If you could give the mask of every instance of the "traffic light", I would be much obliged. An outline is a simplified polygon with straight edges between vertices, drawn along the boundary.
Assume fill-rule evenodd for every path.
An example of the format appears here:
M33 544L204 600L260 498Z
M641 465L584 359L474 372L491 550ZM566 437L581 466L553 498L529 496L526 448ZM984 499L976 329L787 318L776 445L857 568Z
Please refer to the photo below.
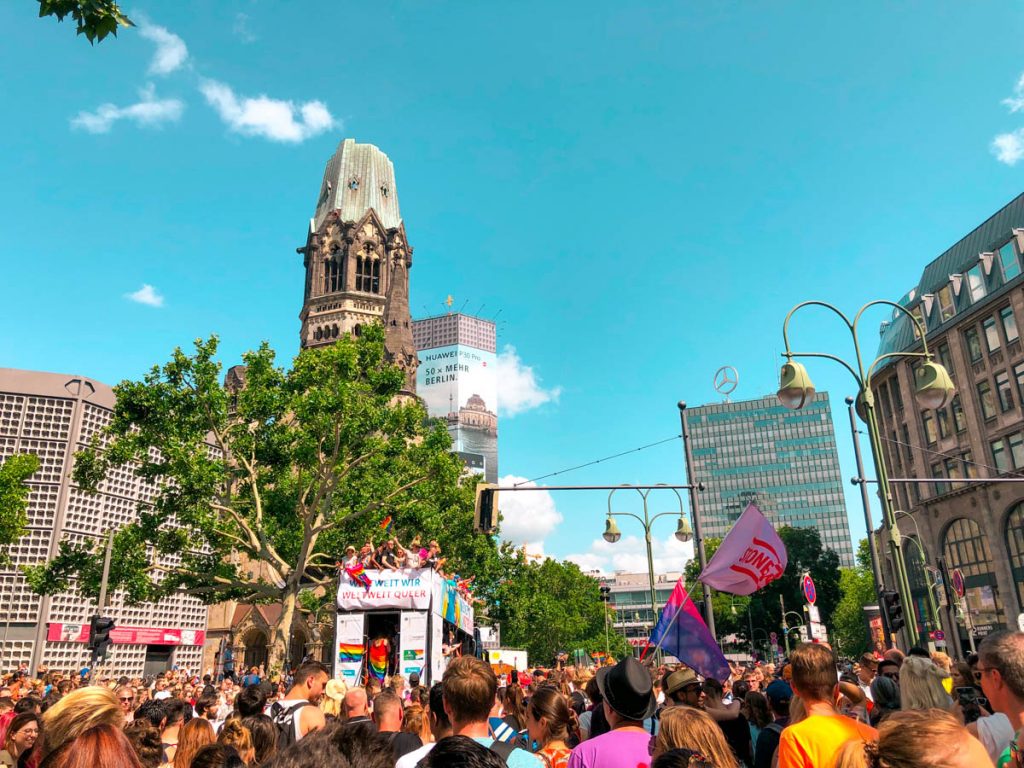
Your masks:
M95 615L91 618L90 627L89 646L92 651L92 656L93 664L97 660L106 658L108 648L111 642L110 635L115 626L113 619L99 615Z
M599 599L603 602L607 603L610 602L610 595L611 591L610 587L602 584L599 589L600 595Z
M905 626L904 614L900 596L898 592L893 590L883 590L880 595L882 608L888 622L889 631L894 634Z
M474 522L474 532L490 534L496 530L498 521L497 512L497 485L481 483L476 487L476 496Z

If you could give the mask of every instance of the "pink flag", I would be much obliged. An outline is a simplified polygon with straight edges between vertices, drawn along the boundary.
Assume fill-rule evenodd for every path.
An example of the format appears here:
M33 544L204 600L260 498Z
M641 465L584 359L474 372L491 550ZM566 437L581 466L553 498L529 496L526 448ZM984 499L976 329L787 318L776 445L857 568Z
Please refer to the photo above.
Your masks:
M770 523L755 504L749 504L737 522L723 540L718 549L698 578L703 583L719 591L746 596L759 590L782 575L786 567L788 559L784 544Z

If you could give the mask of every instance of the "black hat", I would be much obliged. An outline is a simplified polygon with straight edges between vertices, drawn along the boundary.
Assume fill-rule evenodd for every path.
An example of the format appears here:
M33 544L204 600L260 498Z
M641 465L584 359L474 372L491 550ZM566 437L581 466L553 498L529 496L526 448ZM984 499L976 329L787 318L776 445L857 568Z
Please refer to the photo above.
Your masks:
M408 680L409 680L410 685L414 686L418 685L420 681L420 677L418 672L412 672L409 676Z
M598 688L604 700L612 710L627 720L641 721L653 715L657 707L657 701L653 693L653 684L649 673L634 657L627 657L612 667L606 667L599 670L596 677Z

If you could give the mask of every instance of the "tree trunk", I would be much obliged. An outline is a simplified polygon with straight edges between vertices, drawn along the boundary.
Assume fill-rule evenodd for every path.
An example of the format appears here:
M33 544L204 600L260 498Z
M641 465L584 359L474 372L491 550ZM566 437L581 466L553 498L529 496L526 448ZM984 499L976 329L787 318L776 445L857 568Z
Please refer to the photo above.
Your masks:
M283 672L284 668L291 658L291 631L297 603L297 591L289 586L283 595L280 603L282 611L274 631L274 640L268 662L271 669Z

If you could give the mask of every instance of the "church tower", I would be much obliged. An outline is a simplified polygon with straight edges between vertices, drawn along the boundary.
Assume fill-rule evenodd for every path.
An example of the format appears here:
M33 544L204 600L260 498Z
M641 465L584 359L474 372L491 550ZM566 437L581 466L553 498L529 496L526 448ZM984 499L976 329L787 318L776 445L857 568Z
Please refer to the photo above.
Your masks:
M364 325L375 322L384 324L386 357L406 372L406 394L415 394L415 374L418 363L412 333L408 291L413 249L409 246L400 213L392 162L375 146L345 138L327 164L315 212L310 221L306 245L297 251L303 255L306 274L300 336L302 348L327 345L346 333L359 335Z

